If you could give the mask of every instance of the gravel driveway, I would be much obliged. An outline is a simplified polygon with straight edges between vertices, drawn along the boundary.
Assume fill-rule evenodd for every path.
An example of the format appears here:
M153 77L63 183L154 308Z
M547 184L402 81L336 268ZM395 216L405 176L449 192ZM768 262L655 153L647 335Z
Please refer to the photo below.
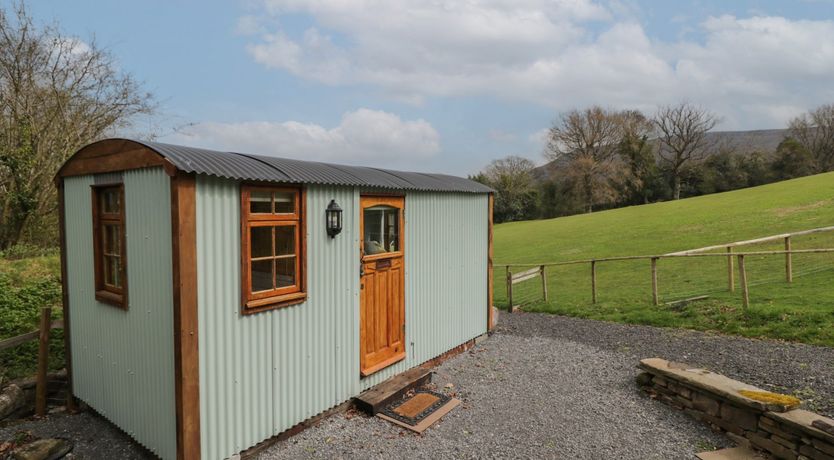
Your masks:
M455 392L465 403L419 437L373 417L336 415L261 454L262 459L328 458L535 458L598 459L694 458L696 452L729 445L727 438L711 433L703 424L644 396L634 385L635 365L641 358L657 356L706 367L761 386L766 382L815 395L816 402L826 400L829 411L833 406L834 349L651 327L626 325L532 313L503 314L493 337L469 352L448 361L436 369L435 381L438 388ZM443 389L448 382L455 386L451 389Z
M689 331L617 324L533 313L503 314L495 334L486 342L438 367L434 381L439 390L453 393L464 402L421 436L416 435L381 420L351 413L333 416L296 436L279 443L260 455L264 459L329 458L616 458L620 459L675 458L692 459L695 452L728 445L727 438L711 433L704 425L643 395L635 386L636 364L641 358L656 356L705 367L746 382L777 391L798 392L811 408L831 416L834 411L834 348L754 340ZM146 452L102 418L89 414L57 415L41 421L0 428L0 441L11 438L17 429L28 429L40 436L65 436L77 441L75 453L83 458L142 458Z

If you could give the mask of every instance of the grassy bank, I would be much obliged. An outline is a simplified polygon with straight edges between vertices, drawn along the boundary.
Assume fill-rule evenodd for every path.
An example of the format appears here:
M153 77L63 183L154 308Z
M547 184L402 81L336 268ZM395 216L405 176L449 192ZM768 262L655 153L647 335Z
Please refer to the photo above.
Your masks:
M651 280L648 260L601 263L597 268L599 303L591 305L589 265L557 267L550 270L548 278L551 300L548 304L538 301L540 286L532 282L515 286L514 297L528 303L526 309L615 321L718 331L749 336L777 338L834 346L834 254L794 255L795 282L790 285L784 282L784 258L780 256L747 258L747 267L750 284L751 307L744 311L738 293L728 293L726 263L723 258L660 260L659 281L661 303L707 293L710 299L681 306L655 306L651 304ZM627 255L658 254L787 232L834 225L834 172L749 189L682 200L548 220L502 224L495 227L495 263L539 263ZM834 232L798 237L793 242L794 249L825 247L834 248ZM506 306L506 294L503 267L496 268L496 305ZM745 250L782 250L781 242L747 246Z
M57 319L61 318L60 262L56 255L14 259L0 258L0 340L11 337L37 329L41 307L53 307L53 318ZM37 342L33 341L4 351L0 351L0 380L17 378L33 374L36 370L37 358ZM54 370L63 367L63 337L62 330L57 329L52 331L50 346L50 368Z

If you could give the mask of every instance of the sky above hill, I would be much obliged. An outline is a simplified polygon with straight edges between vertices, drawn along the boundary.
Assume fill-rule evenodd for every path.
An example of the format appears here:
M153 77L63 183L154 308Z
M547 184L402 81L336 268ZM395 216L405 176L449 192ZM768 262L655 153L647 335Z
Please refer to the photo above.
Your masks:
M123 69L137 77L160 101L160 115L148 124L167 142L287 157L464 175L476 172L492 159L516 153L541 163L545 131L564 110L596 104L612 108L636 108L651 114L657 105L687 100L711 109L722 117L721 130L782 128L791 117L820 104L834 102L834 0L761 1L687 0L680 1L504 0L240 0L236 1L146 0L136 2L41 0L29 4L37 21L57 21L65 32L86 41L93 39L113 52Z

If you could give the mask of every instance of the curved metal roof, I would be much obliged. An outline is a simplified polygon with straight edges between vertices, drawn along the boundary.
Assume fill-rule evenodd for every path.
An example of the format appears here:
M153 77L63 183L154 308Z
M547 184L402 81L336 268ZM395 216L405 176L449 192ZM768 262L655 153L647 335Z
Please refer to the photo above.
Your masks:
M210 175L237 180L251 180L299 184L338 185L420 191L483 193L493 192L491 188L472 180L448 175L398 171L368 167L352 166L281 158L233 152L226 152L154 142L134 141L155 151L170 161L178 169L185 172Z

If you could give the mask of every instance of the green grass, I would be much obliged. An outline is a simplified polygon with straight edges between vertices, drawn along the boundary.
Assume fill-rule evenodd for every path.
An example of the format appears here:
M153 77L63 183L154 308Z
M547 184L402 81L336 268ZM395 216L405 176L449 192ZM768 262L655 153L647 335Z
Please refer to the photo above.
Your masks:
M834 346L834 254L794 255L794 284L784 282L784 256L757 256L746 259L750 290L751 306L746 312L742 307L739 292L728 293L726 258L661 259L658 274L661 303L708 293L709 299L674 308L652 305L649 260L599 263L597 268L598 304L591 304L590 269L588 264L548 268L548 284L551 298L549 303L540 302L540 282L528 281L514 287L514 298L525 303L524 309L621 322L709 330L755 337L766 337ZM681 200L547 220L508 223L495 226L495 305L506 306L505 272L502 263L542 263L613 256L658 254L800 230L834 225L834 172L747 189ZM793 249L834 247L834 231L794 238ZM783 249L781 241L744 247L746 251Z

